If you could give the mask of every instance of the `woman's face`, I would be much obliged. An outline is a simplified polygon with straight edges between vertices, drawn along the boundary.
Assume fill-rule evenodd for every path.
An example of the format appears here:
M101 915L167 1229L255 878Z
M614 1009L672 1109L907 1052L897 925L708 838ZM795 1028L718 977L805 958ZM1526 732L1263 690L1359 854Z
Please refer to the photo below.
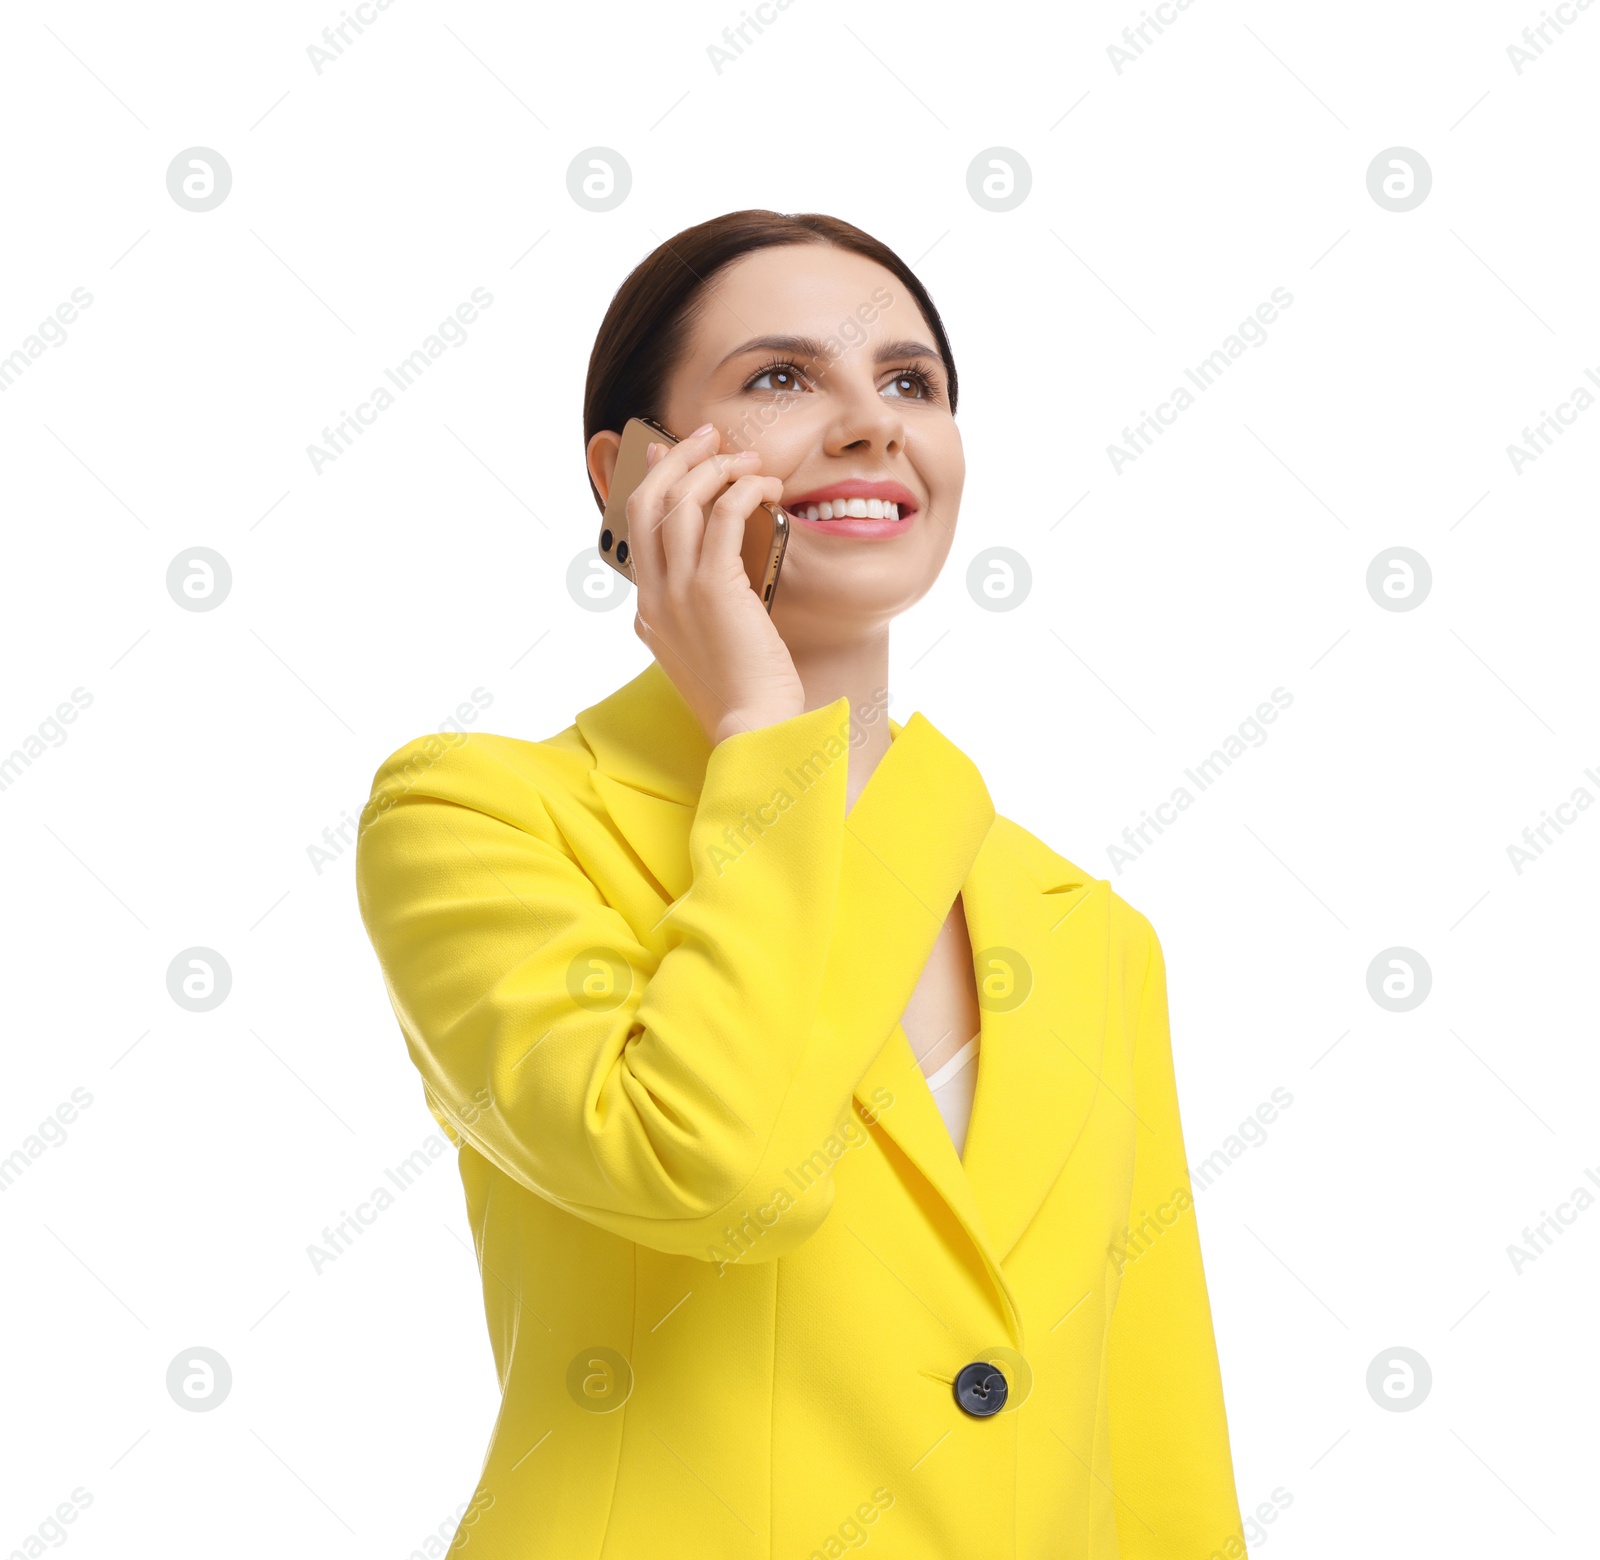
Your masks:
M792 529L773 609L773 622L792 649L855 642L919 600L935 582L952 544L965 471L961 440L949 406L947 372L919 306L893 274L864 257L831 246L803 244L757 250L730 264L706 287L663 400L661 422L679 436L709 421L721 429L724 449L754 448L762 454L761 473L781 478ZM810 519L824 501L854 498L899 503L899 518Z

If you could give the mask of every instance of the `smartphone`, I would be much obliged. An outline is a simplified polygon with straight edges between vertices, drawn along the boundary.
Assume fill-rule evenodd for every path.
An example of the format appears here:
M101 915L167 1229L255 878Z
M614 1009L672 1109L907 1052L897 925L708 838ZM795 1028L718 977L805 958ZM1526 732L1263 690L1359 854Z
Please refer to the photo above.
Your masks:
M631 553L626 503L646 474L645 455L650 442L677 443L678 438L649 418L630 418L624 428L599 539L599 554L608 564L637 585ZM789 518L778 505L763 502L747 517L741 555L751 586L770 614L790 533Z

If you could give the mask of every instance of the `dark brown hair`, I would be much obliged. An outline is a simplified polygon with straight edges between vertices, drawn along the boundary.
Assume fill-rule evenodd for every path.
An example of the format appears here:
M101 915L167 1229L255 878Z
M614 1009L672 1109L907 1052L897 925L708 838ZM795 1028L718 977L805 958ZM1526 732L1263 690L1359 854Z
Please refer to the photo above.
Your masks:
M707 283L731 262L757 249L794 244L827 244L865 257L895 275L915 300L933 334L946 372L951 413L957 408L957 373L945 330L927 290L901 258L879 240L841 219L818 213L783 214L758 208L729 213L684 230L661 244L630 273L614 296L599 327L589 364L584 399L584 448L598 430L620 431L631 416L661 417L660 401ZM597 505L605 506L590 479Z

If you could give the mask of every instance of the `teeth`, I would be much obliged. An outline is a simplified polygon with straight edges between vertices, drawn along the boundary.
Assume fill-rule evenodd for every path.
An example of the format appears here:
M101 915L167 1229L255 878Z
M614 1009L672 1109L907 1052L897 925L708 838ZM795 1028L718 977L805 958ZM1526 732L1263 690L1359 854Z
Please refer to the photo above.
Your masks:
M898 504L876 499L853 498L822 502L793 511L800 517L812 521L825 521L849 517L857 517L900 520L900 508Z

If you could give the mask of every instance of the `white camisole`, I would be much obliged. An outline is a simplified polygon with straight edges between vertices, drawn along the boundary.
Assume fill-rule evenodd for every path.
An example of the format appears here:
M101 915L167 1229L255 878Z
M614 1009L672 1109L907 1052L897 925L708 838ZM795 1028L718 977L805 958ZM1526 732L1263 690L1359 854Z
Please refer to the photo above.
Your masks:
M963 1157L965 1140L976 1086L978 1070L976 1063L980 1036L975 1034L948 1060L933 1073L927 1076L927 1082L954 1145L958 1158Z

